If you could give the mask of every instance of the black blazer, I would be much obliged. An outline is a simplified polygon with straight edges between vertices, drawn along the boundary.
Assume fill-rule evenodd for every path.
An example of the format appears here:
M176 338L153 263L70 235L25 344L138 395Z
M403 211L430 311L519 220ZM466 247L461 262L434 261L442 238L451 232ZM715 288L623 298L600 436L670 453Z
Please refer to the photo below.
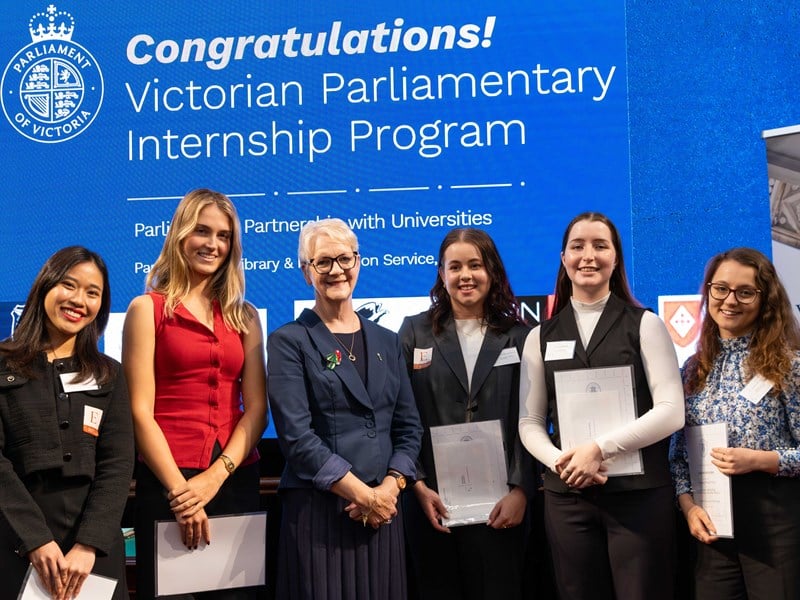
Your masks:
M536 490L535 460L521 444L518 431L520 359L525 340L530 330L526 325L518 324L505 333L497 333L487 329L473 373L471 390L468 384L466 369L454 322L451 317L440 335L434 335L429 315L425 312L405 319L400 329L401 342L418 409L425 429L418 467L418 478L425 478L428 486L438 491L429 427L477 421L500 419L504 437L509 485L520 486L530 497ZM414 348L432 349L432 360L427 368L413 369ZM495 367L502 350L515 349L517 361Z
M35 378L29 379L8 370L4 363L0 361L0 516L0 551L15 550L22 554L55 539L42 512L25 486L25 480L37 473L44 474L52 485L57 485L60 478L86 478L92 482L79 522L76 541L96 548L105 554L120 534L120 522L128 494L134 459L133 432L127 386L119 364L115 363L116 376L100 389L63 393L59 379L59 373L71 371L68 359L48 364L43 354L35 368ZM103 410L96 436L83 430L86 406Z
M391 331L360 317L364 334L367 365L367 386L362 381L354 365L344 357L340 364L329 369L327 357L340 345L314 311L305 310L298 318L275 331L268 337L268 357L269 399L280 446L286 459L286 465L280 484L282 488L316 488L324 491L350 471L365 483L380 483L390 467L412 478L416 475L414 465L420 448L421 428L397 335Z

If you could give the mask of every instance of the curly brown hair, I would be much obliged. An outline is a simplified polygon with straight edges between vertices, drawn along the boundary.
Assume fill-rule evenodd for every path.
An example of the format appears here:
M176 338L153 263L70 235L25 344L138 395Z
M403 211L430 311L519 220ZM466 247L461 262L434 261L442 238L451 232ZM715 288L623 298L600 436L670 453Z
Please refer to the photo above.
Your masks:
M773 265L765 255L753 248L737 247L718 254L711 258L706 267L701 292L706 315L703 321L696 352L687 362L685 368L685 388L687 393L695 393L703 388L721 347L719 327L708 314L709 290L708 286L717 270L724 261L734 261L755 270L756 287L761 290L759 311L751 334L745 368L748 378L757 373L773 382L777 391L781 391L790 372L793 355L800 347L800 329L787 293L777 274Z
M490 289L484 301L484 320L488 328L498 332L507 332L514 324L522 322L519 312L519 304L512 290L504 265L494 242L485 231L474 228L456 228L447 233L440 246L438 260L439 269L443 269L445 253L448 247L457 242L464 242L473 245L479 252L486 271L490 278ZM439 271L430 293L432 303L428 312L432 323L434 334L439 334L444 328L447 321L453 314L451 300Z

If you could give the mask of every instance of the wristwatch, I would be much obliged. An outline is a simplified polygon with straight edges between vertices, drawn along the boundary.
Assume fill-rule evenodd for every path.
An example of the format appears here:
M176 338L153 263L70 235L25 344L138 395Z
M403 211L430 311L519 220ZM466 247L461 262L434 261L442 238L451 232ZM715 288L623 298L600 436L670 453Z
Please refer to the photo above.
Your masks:
M401 492L405 489L407 485L407 481L405 476L401 473L395 470L388 470L387 475L394 478L398 487Z
M235 470L235 466L233 462L229 457L222 453L219 457L222 461L227 472L231 475Z

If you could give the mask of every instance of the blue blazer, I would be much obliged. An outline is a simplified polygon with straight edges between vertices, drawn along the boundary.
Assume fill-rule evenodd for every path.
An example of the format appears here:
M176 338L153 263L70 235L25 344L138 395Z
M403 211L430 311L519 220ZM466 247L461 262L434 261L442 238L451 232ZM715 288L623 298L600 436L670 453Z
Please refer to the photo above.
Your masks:
M380 483L390 467L412 478L415 474L415 463L420 447L422 430L398 337L395 333L359 316L365 339L367 367L366 388L354 365L345 359L331 369L327 357L340 346L329 330L313 311L305 310L297 319L273 332L268 339L268 378L269 399L280 446L286 460L280 488L315 488L326 491L349 471L368 484Z

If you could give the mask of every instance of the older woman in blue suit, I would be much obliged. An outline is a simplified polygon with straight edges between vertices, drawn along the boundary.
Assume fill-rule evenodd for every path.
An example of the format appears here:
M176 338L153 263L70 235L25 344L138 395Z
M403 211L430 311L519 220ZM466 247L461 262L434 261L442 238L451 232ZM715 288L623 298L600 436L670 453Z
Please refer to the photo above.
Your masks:
M375 598L401 600L406 598L404 545L398 498L408 479L415 477L415 460L420 449L421 428L399 341L394 333L360 317L353 310L352 296L360 271L357 237L343 221L332 218L308 223L300 233L298 257L306 282L314 288L315 306L270 335L268 342L269 397L279 442L287 463L280 484L283 509L276 596L285 600Z

